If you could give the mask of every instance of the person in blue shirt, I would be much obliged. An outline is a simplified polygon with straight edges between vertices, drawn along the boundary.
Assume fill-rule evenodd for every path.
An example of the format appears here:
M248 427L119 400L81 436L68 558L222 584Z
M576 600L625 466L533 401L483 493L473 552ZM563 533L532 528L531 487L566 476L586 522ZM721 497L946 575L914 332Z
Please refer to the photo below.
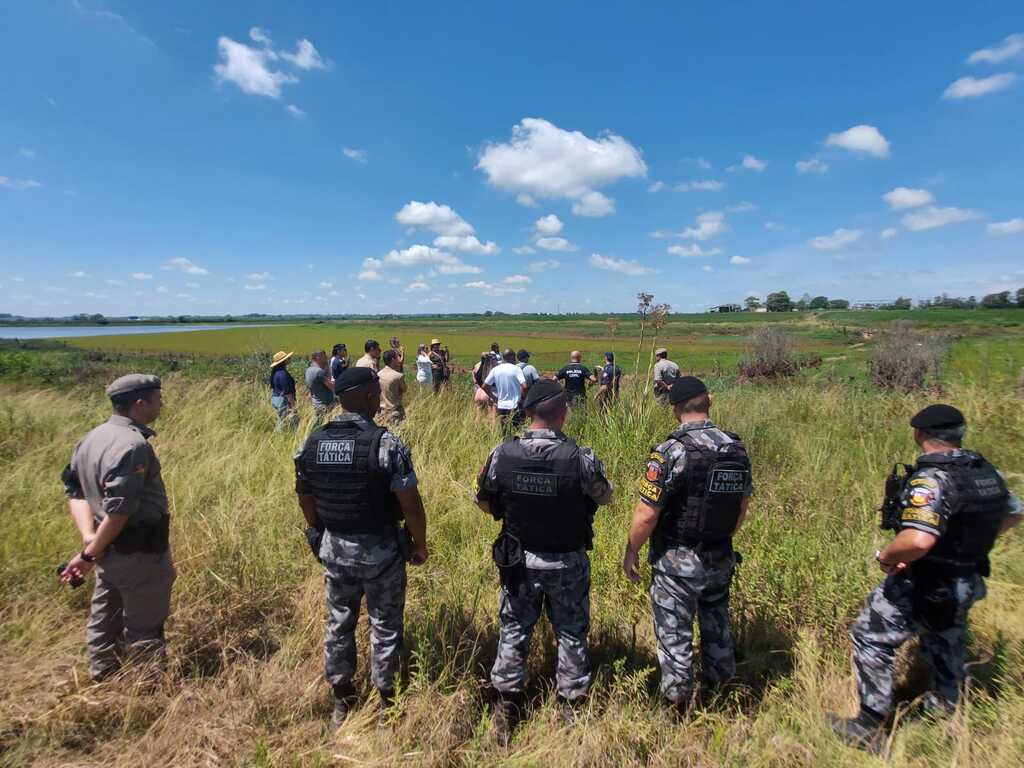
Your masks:
M520 349L517 354L518 365L523 372L526 380L527 390L540 380L540 375L537 369L529 362L530 354L526 349Z
M615 365L613 352L605 352L605 364L599 370L599 390L596 397L597 402L606 406L618 398L619 391L622 374L622 370L619 366Z
M274 354L271 365L270 385L271 389L271 403L277 413L277 424L276 431L280 431L285 428L295 428L298 423L298 416L296 410L296 394L295 381L286 367L294 352L280 351Z
M334 345L332 349L332 356L329 362L329 372L332 380L337 380L349 365L349 362L346 344L340 343Z

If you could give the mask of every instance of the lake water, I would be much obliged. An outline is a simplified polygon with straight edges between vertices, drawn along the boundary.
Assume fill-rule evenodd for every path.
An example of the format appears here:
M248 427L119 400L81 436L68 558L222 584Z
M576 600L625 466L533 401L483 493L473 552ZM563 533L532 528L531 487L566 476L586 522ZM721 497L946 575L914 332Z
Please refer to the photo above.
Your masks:
M151 334L238 328L268 327L285 324L215 324L132 325L62 326L0 326L0 339L36 340L41 339L122 335Z

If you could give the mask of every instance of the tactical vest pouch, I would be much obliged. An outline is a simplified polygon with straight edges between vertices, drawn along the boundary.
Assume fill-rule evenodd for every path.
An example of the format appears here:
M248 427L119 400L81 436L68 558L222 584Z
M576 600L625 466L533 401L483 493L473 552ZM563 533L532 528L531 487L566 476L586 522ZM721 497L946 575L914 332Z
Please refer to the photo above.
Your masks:
M740 518L743 499L750 482L751 465L745 449L740 441L723 445L718 450L702 445L684 433L681 441L686 450L687 469L671 492L670 498L674 497L664 523L660 523L664 540L669 546L680 544L691 547L701 544L713 546L728 544Z
M515 596L519 595L526 582L526 576L525 555L521 541L513 535L507 532L501 532L492 545L492 557L498 569L501 585L509 594Z
M954 581L956 576L935 565L923 561L911 565L911 577L914 587L912 602L913 617L930 631L941 632L964 623L956 593Z

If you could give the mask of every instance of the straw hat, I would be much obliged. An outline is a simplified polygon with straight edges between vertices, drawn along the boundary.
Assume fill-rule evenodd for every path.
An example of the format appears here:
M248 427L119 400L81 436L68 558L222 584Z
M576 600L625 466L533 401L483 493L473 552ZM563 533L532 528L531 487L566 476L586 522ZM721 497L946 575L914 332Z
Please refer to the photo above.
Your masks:
M431 346L441 344L441 340L437 338L433 338L430 343Z
M271 364L271 369L286 362L291 358L294 353L290 352L278 351L273 356Z

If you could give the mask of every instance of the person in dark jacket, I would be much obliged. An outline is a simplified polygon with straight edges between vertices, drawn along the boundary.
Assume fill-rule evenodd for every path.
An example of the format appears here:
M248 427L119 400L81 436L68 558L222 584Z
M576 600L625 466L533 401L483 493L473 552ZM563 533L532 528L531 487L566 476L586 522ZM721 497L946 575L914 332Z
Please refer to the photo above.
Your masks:
M298 415L296 409L296 387L294 379L288 370L288 363L293 353L280 351L274 354L271 365L270 387L271 391L271 403L277 414L277 422L276 431L281 431L286 428L295 428L298 423Z

